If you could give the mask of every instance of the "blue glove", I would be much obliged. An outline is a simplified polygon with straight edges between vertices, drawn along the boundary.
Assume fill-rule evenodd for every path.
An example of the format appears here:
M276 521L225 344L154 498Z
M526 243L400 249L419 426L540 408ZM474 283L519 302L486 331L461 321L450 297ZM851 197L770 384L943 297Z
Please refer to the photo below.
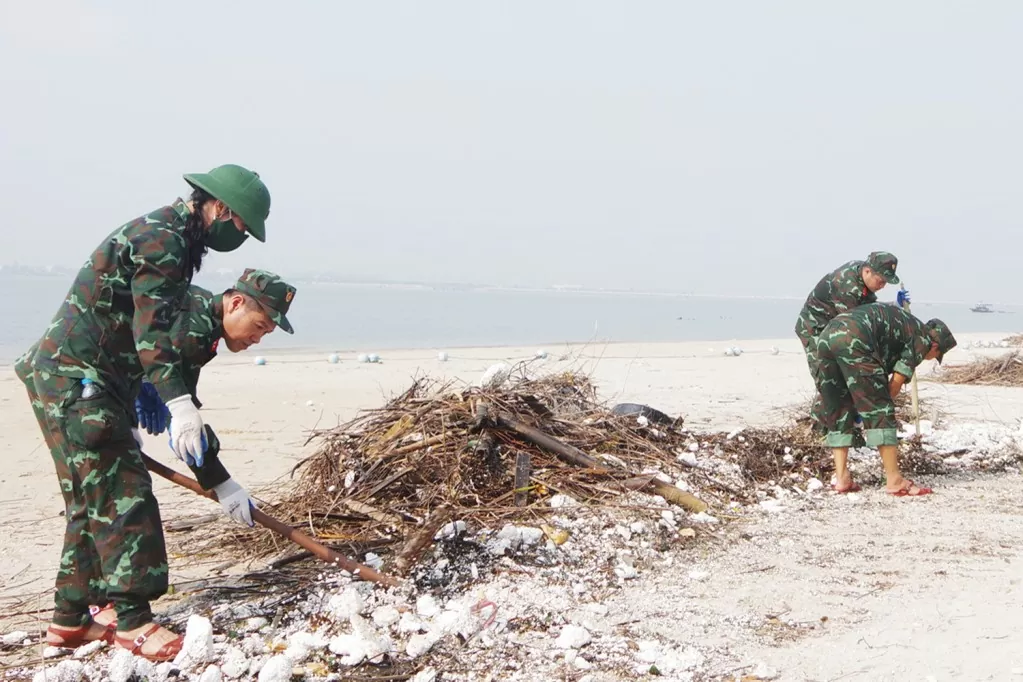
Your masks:
M135 409L140 427L146 430L149 434L154 435L160 434L167 428L167 424L170 413L154 386L147 382L143 382L140 389L139 394L135 401Z
M911 299L909 291L905 289L900 289L897 294L896 300L899 307L905 307L906 304L911 304Z
M204 460L203 456L208 449L208 442L204 429L201 435L201 440L202 452L196 460L190 455L186 455L186 465L202 468ZM167 429L169 438L168 443L173 452L173 439L171 434L172 424Z

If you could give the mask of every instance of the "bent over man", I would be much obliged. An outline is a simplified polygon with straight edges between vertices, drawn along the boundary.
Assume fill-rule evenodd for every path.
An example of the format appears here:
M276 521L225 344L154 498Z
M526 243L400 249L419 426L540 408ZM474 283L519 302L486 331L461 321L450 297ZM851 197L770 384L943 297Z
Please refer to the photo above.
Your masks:
M817 372L817 387L822 399L822 416L827 432L826 442L832 449L835 464L836 492L859 491L847 468L848 449L853 444L854 426L857 414L862 418L866 444L879 449L887 479L887 492L897 496L919 496L932 492L903 477L898 466L898 425L896 420L894 398L924 360L938 359L939 364L947 352L956 346L956 340L945 323L936 318L924 323L899 307L873 302L837 316L821 332L816 344Z
M800 312L795 328L795 332L803 346L811 376L816 382L817 354L817 339L827 324L838 315L863 305L877 301L876 293L889 284L899 284L900 280L896 273L898 259L889 252L878 251L870 253L865 260L850 261L823 277L809 294ZM818 428L822 428L820 409L820 396L818 395L811 410L811 416ZM904 290L898 295L900 307L904 298L908 301L908 293Z

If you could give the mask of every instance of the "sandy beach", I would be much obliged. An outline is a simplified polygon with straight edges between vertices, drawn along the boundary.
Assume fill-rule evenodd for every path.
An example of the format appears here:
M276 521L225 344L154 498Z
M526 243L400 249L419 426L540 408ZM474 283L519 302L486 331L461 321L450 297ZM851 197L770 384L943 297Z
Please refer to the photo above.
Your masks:
M643 615L643 627L735 648L736 659L761 661L780 672L780 679L1006 679L1023 669L1020 571L1023 522L1018 506L1019 478L1006 476L985 480L944 480L935 482L941 493L925 501L895 501L872 489L852 500L832 496L784 517L765 517L744 542L722 542L697 558L713 577L696 585L654 574L633 582L617 599L621 608L637 608ZM265 367L252 363L258 351L235 355L223 353L204 371L200 389L204 417L217 431L224 445L223 459L235 478L259 495L272 497L276 482L311 451L303 446L309 430L335 425L405 389L414 377L426 375L444 381L473 383L495 361L512 363L533 358L536 348L447 349L449 361L439 362L435 351L388 352L377 365L356 363L356 353L342 354L339 364L327 363L327 352L267 353ZM535 372L582 371L593 376L607 402L641 402L685 419L691 430L721 430L780 421L811 395L812 385L796 339L729 343L618 344L547 347L548 359L534 361ZM0 472L0 503L5 537L0 552L0 604L13 604L35 594L39 610L47 608L63 530L62 505L51 465L22 388L9 367L0 367L0 444L7 456ZM1016 428L1023 417L1023 393L1020 389L949 386L926 381L927 366L919 386L931 418ZM832 624L812 636L766 648L751 640L730 640L726 619L757 610L786 610L798 620L827 618ZM218 511L217 506L156 480L164 521ZM955 363L1000 350L965 350L968 342L1002 338L1000 334L965 335L945 363ZM176 463L162 438L147 437L148 453L169 464ZM171 559L171 582L202 573L203 568ZM0 617L0 630L40 627L29 617ZM662 599L669 598L692 617L680 624ZM807 569L804 557L825 557L824 568ZM743 348L740 358L724 356L727 344ZM884 648L896 640L904 645L896 651Z

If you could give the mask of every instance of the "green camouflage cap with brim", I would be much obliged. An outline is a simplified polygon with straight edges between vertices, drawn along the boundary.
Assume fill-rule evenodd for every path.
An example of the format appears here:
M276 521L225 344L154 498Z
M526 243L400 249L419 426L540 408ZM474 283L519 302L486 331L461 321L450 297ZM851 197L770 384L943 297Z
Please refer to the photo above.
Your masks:
M945 354L957 346L957 342L947 325L941 319L931 319L926 324L931 336L932 340L938 344L938 354L937 359L940 365Z
M866 265L879 274L890 284L900 284L900 279L896 273L898 263L898 259L892 254L888 252L879 251L870 253L866 261Z
M265 270L248 268L243 273L234 288L238 291L256 300L264 309L277 326L289 334L293 334L293 329L286 316L297 289L283 280L278 275Z
M268 217L271 201L267 187L256 172L235 164L227 164L217 167L206 173L195 173L183 175L184 179L194 188L200 189L222 202L243 220L248 233L261 242L266 242L265 222Z

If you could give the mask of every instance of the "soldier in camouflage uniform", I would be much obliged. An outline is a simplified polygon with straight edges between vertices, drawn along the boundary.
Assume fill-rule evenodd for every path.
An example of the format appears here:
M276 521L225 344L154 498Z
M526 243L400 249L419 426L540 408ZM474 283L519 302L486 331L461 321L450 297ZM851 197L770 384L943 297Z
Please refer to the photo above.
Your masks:
M117 644L156 661L172 658L182 646L180 638L154 624L149 601L165 593L169 580L159 512L133 430L134 375L145 374L167 404L177 431L173 449L180 459L201 454L203 425L186 385L179 349L184 328L176 324L187 302L186 290L208 249L227 251L237 248L250 234L263 241L271 197L256 173L230 164L207 173L184 176L194 190L190 201L180 200L119 227L99 245L82 268L48 330L30 352L18 360L16 370L25 385L55 466L66 505L67 530L56 583L54 616L47 639L70 646L97 639L111 639L110 630L93 622L88 604L112 602L117 613Z
M939 364L947 352L956 346L956 341L945 323L936 318L924 323L902 309L891 305L871 303L839 315L824 328L817 340L817 387L823 401L823 419L828 430L826 442L833 449L836 477L835 489L840 493L858 490L847 469L848 448L853 444L854 423L857 413L863 420L863 432L867 445L879 448L886 474L888 492L900 496L916 496L931 493L930 489L919 487L901 475L898 465L898 443L894 399L924 360L938 359Z
M900 280L896 273L898 259L888 252L873 252L864 260L850 261L822 278L808 296L800 312L795 329L804 349L811 375L815 381L818 362L816 354L816 340L827 324L838 315L860 306L877 301L876 293L889 284L899 284ZM819 430L823 429L821 417L821 400L818 394L811 410L811 417Z

